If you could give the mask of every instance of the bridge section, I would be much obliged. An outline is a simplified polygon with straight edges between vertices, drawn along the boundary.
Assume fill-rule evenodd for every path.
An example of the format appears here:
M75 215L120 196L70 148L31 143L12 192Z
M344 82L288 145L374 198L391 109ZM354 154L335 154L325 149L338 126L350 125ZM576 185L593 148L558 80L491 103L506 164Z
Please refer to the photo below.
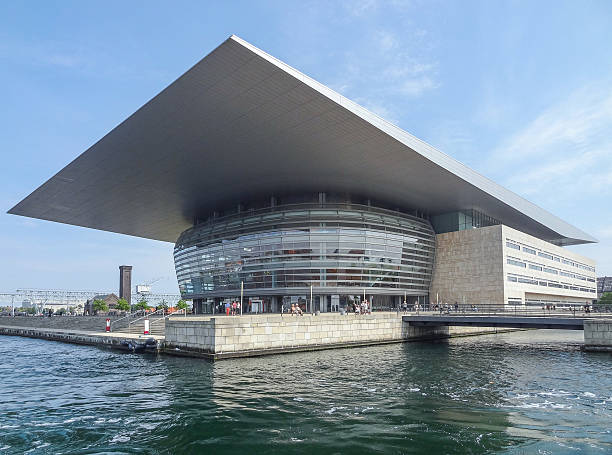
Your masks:
M422 327L457 326L486 327L521 328L554 329L579 330L583 330L585 318L577 317L539 317L500 315L486 316L462 316L442 314L440 315L408 315L402 317L403 321L411 326Z

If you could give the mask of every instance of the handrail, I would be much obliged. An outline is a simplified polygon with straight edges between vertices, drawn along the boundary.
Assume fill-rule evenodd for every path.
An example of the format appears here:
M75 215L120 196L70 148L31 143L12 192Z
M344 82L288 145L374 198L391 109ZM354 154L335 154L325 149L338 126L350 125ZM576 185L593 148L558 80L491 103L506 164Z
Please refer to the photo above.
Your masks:
M419 307L410 307L410 313L416 312L418 314L422 313L435 316L447 316L451 315L456 316L484 315L509 316L542 317L560 317L564 318L571 317L578 318L595 317L599 314L603 314L601 308L584 305L573 305L554 307L548 307L517 305L507 305L485 304L476 305L460 304L436 304L432 305L419 305Z
M152 325L168 318L175 315L184 313L186 317L187 313L187 309L186 308L184 309L179 309L173 312L169 313L161 318L159 318L155 320L150 323L152 327Z
M158 309L160 310L156 310L150 313L147 313L143 316L142 317L129 322L128 329L128 333L131 333L131 329L132 325L133 324L141 320L148 318L148 317L159 313L160 311L162 315L163 313L164 309Z
M114 325L120 321L124 320L124 319L133 317L134 315L139 313L144 310L136 310L136 311L129 313L126 315L111 322L110 328L112 332L112 330Z

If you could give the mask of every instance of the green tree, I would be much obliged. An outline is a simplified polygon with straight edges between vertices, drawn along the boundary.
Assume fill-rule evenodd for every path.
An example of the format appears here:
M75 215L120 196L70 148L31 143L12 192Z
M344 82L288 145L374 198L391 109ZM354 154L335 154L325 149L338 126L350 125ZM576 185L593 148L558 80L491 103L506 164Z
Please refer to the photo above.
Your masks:
M129 311L130 309L130 305L125 298L119 298L117 302L116 308L121 311Z
M600 304L612 305L612 292L607 292L603 293L598 302Z
M183 310L187 308L188 306L187 302L185 300L181 299L177 302L176 308L180 310Z
M102 300L98 299L95 299L93 303L93 308L95 315L99 312L104 312L108 311L108 307L107 303Z
M167 310L168 308L168 306L165 300L163 300L156 306L156 310Z
M144 299L143 299L136 304L135 307L138 310L148 310L149 308L148 302Z

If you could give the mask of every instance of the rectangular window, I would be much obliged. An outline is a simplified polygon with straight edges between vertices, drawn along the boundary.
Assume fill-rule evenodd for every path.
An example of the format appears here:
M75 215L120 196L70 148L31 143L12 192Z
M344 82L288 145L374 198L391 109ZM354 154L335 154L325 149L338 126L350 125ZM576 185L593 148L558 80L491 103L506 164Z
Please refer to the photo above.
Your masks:
M537 265L531 264L529 264L529 268L533 270L535 270L542 271L542 267Z
M521 267L526 268L526 263L509 258L507 259L507 263L513 265Z
M512 276L508 276L507 279L510 282L517 282L517 278Z
M535 255L537 254L536 250L528 247L523 246L523 251L530 254Z
M542 252L538 252L538 256L543 257L550 260L553 260L553 256L549 254Z
M549 268L544 267L543 270L545 272L553 274L558 274L557 270Z
M507 247L518 250L522 249L520 247L520 246L514 243L507 241L506 244Z

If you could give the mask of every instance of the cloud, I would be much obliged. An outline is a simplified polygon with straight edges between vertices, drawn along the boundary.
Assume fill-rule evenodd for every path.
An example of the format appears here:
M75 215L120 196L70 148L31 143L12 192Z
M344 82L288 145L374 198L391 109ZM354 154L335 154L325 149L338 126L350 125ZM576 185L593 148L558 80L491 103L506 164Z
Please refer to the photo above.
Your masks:
M494 173L503 175L503 181L523 194L547 194L555 199L561 196L593 195L612 189L612 95L611 84L595 84L578 90L562 101L546 109L523 128L501 143L492 154L487 167Z
M424 76L417 78L409 79L404 82L401 87L401 92L407 95L412 96L420 96L425 92L435 88L439 85L433 81L430 77Z
M117 59L116 55L109 51L103 43L91 48L77 42L67 41L51 41L43 43L32 43L24 41L0 42L0 59L5 59L15 65L25 65L57 70L67 70L72 74L81 74L108 79L121 80L128 78L146 78L156 80L166 80L171 79L171 75L166 70L155 67L138 67L133 61L125 62Z
M597 231L597 234L600 239L608 239L612 240L612 226L607 226L602 228Z
M379 0L351 0L343 2L344 9L348 12L354 16L363 16L372 12L378 9L379 5Z
M546 108L500 144L491 154L487 164L488 172L494 179L546 208L562 218L595 236L601 243L597 245L581 245L570 248L576 252L594 258L597 262L598 274L610 274L612 270L612 213L608 209L612 192L612 81L590 84L570 94L564 99Z
M412 99L424 96L438 88L437 62L424 51L425 47L418 44L427 34L419 29L396 31L391 28L381 28L377 22L376 26L363 28L363 37L344 52L336 79L338 83L331 82L330 85L345 95L389 121L397 124L402 115L405 103Z

